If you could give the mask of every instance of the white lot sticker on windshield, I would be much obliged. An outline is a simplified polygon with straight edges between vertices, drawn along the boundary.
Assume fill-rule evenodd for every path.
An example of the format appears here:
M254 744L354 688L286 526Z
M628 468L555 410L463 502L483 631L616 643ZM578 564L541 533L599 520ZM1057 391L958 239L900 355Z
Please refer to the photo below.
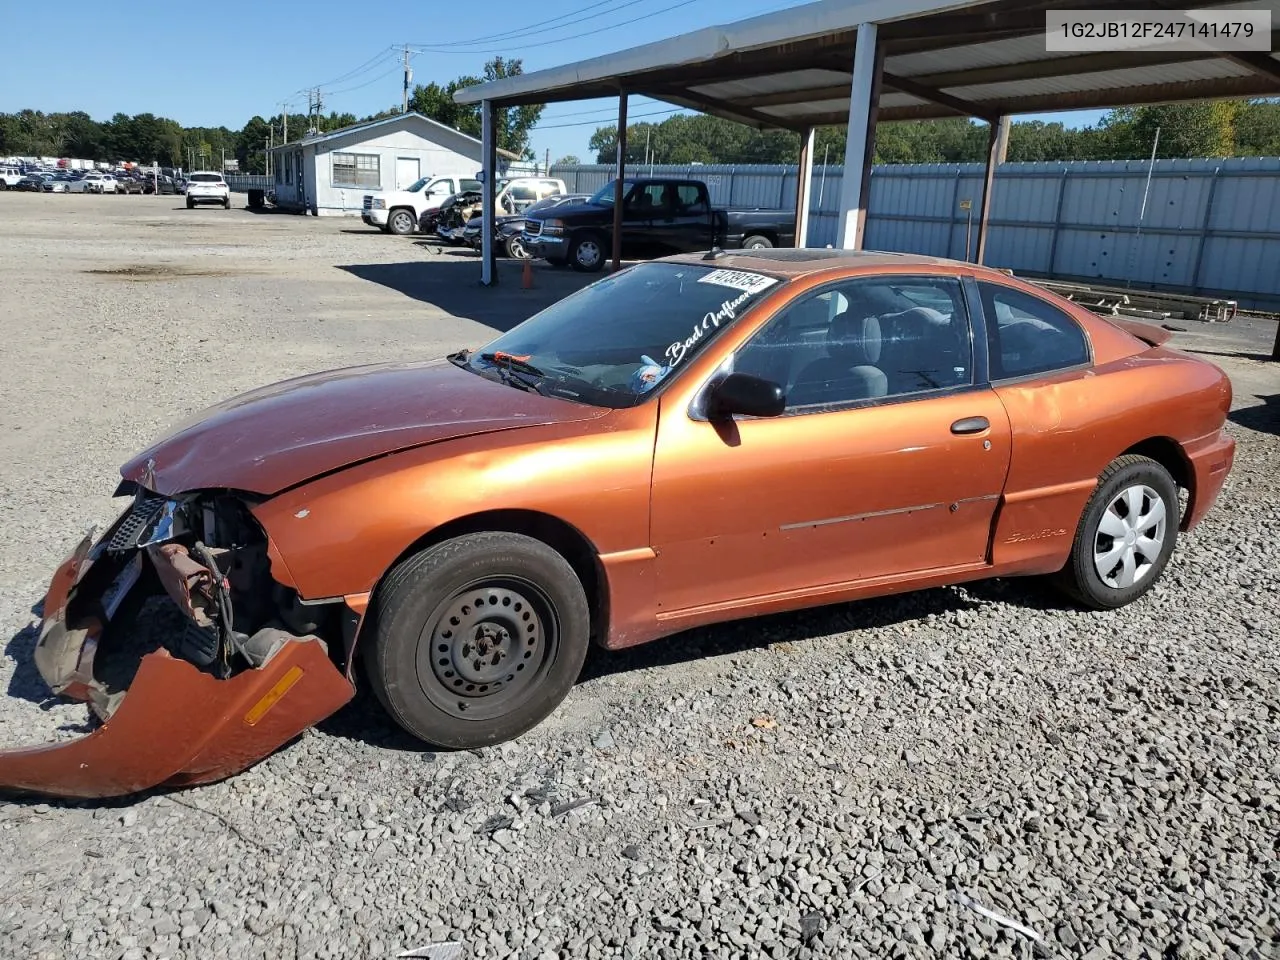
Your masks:
M698 283L706 283L719 285L742 291L751 294L756 294L768 288L777 282L776 278L750 272L720 269L712 271L698 279Z

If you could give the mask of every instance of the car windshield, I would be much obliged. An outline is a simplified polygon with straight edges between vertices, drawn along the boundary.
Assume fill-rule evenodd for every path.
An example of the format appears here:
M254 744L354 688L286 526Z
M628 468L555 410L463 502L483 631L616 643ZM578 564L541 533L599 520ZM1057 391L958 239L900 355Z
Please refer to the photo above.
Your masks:
M615 180L607 183L591 196L588 202L592 204L612 206L615 199ZM627 189L629 189L633 182L629 180L624 180L624 196Z
M420 192L430 182L430 178L423 177L405 189L406 192Z
M466 368L550 395L585 403L615 408L634 406L665 379L707 347L719 333L741 319L779 280L766 274L682 263L642 263L591 285L541 311L465 359Z
M222 182L222 177L215 174L192 174L190 178L190 182L207 182L218 183Z

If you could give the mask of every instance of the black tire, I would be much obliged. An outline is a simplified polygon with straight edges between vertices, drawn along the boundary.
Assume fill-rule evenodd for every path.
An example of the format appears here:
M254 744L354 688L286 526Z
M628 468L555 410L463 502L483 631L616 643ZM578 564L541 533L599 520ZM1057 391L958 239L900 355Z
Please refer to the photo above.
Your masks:
M187 209L193 209L195 206L195 204L189 197L186 201L186 205Z
M745 238L743 242L743 249L747 250L758 249L770 249L774 247L774 243L767 237L759 235L752 235Z
M228 210L231 209L232 204L229 196L224 202L223 207Z
M413 736L437 747L471 749L509 740L536 726L556 709L576 682L589 646L590 616L583 586L565 558L541 541L511 533L491 532L462 536L428 548L396 566L376 592L361 642L364 665L372 688L392 718Z
M603 238L600 234L589 232L575 236L569 247L568 260L575 271L586 273L598 272L603 269L606 258Z
M518 234L514 234L505 241L505 249L508 257L518 260L531 259L531 255L524 243L522 235Z
M411 210L404 208L396 208L389 213L387 226L390 233L400 236L409 235L416 231L416 221Z
M1176 482L1162 465L1150 458L1127 454L1112 461L1099 477L1099 482L1082 515L1067 564L1054 579L1061 590L1085 606L1098 610L1116 609L1134 601L1150 590L1165 568L1175 547L1180 516ZM1129 532L1130 528L1159 513L1163 509L1163 524L1144 525ZM1139 516L1136 522L1130 518L1130 502L1139 504ZM1135 579L1130 580L1127 565L1133 558ZM1112 569L1107 581L1099 569L1104 567ZM1104 524L1113 527L1113 534L1102 528Z

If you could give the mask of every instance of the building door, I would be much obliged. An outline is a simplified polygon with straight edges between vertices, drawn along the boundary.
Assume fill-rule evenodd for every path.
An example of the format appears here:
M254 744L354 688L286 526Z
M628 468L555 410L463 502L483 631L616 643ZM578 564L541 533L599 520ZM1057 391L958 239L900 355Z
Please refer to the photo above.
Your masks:
M416 182L420 177L420 162L419 158L396 157L396 190L404 190Z

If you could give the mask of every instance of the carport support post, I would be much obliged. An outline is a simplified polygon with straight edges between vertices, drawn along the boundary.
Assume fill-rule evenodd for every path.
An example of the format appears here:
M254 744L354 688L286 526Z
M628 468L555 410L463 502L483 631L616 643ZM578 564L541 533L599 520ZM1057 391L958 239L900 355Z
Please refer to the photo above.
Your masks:
M616 170L612 234L612 271L616 272L620 269L623 223L624 180L626 162L628 95L622 91L619 95Z
M850 108L841 196L841 210L838 228L838 246L845 249L862 249L865 235L866 212L870 191L870 178L874 156L876 123L883 62L883 50L878 41L878 31L876 23L862 23L858 28L851 84Z
M482 161L484 174L482 188L482 284L486 286L496 285L498 281L496 253L494 242L497 165L495 110L492 101L484 100L481 105L482 117Z
M1004 126L1004 117L989 123L989 139L982 200L978 226L975 262L981 265L984 261L995 170L1000 161L999 156L1002 146L1002 130Z
M801 248L807 246L807 242L810 214L810 202L815 136L815 128L809 127L802 134L796 197L795 238L794 247Z

